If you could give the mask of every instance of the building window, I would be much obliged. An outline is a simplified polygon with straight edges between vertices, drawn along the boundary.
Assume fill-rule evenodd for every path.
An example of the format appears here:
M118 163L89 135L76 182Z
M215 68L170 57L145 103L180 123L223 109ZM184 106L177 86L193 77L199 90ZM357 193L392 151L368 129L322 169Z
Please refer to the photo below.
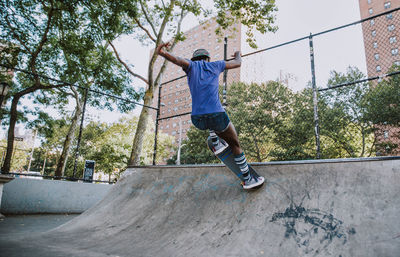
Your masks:
M377 53L375 55L374 54L375 60L379 60L379 54Z
M389 20L393 19L393 14L391 13L386 15L386 19Z
M379 65L376 66L376 71L379 72L381 71L381 66Z
M395 26L396 25L392 24L388 26L388 31L390 32L394 30L395 28Z
M395 56L393 55L398 55L399 51L399 49L397 48L395 48L391 50L392 55Z
M397 40L396 36L392 36L394 37L390 37L389 40L390 44L396 43L397 41Z
M387 9L389 9L391 6L391 2L385 2L384 4L384 8Z
M373 14L373 9L371 8L369 8L368 12L369 10L369 14Z
M394 65L400 66L400 61L396 61L395 60Z
M376 35L376 31L374 29L371 33L371 34L374 38Z
M373 43L373 48L378 48L378 43L376 42Z
M371 4L372 0L367 0L368 4Z
M375 23L375 20L373 19L371 21L370 19L370 24L372 27Z

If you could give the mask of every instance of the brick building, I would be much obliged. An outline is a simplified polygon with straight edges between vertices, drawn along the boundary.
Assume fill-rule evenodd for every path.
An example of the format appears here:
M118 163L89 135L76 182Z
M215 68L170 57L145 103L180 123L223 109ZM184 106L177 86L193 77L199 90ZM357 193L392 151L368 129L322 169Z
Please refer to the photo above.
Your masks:
M400 10L398 10L362 23L368 77L373 77L382 75L388 72L393 65L400 65ZM398 127L386 126L379 126L379 128L375 133L378 142L377 155L400 155L400 130ZM395 9L400 7L400 0L359 0L361 18L363 19L385 12ZM397 144L397 148L391 148L388 144Z
M376 18L362 24L365 50L367 63L367 71L369 77L380 75L387 72L390 67L394 64L400 65L400 11L396 11L380 17ZM400 0L359 0L361 17L362 19L366 18L400 7Z
M215 34L215 30L218 26L214 18L205 23L197 26L184 33L186 40L177 44L172 52L174 55L190 59L193 53L196 49L203 48L207 49L210 53L212 61L222 60L224 57L224 39ZM161 99L160 118L164 118L191 112L191 98L189 88L187 82L187 77L163 85L161 91ZM186 138L186 134L191 125L190 113L186 115L160 120L159 125L159 131L174 136L178 143L180 132L182 132L182 140ZM227 50L228 58L236 51L241 50L241 25L236 25L226 35L228 38L228 46ZM163 75L162 82L163 83L185 75L181 68L169 62ZM240 81L240 68L229 70L227 81L228 85L235 81ZM163 58L158 58L154 66L156 71L159 70L164 60ZM158 91L156 91L152 106L157 106L158 100ZM222 86L223 80L223 74L220 75L220 83ZM155 113L152 118L155 119Z

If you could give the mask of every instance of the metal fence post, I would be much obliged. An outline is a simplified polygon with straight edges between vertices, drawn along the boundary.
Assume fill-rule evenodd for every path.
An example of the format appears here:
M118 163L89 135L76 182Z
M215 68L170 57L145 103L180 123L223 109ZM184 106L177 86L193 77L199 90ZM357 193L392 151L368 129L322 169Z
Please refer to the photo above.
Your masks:
M73 178L75 178L77 167L77 165L79 154L80 143L82 135L83 125L85 112L87 100L88 94L88 88L85 89L84 103L82 113L80 128L77 143L77 147L75 155L75 160L73 174Z
M313 36L310 32L309 41L310 52L311 70L312 77L313 97L314 116L315 128L316 148L316 158L320 160L320 132L319 125L318 106L318 102L317 91L315 73L314 55L313 40Z
M160 112L161 100L161 94L162 90L161 77L160 79L159 86L158 99L156 116L155 129L154 147L153 154L153 161L152 165L156 165L157 144L158 134L158 129Z
M227 105L227 72L228 72L226 68L224 71L223 78L223 104L222 102L224 109ZM224 60L227 61L227 37L225 37L224 40Z

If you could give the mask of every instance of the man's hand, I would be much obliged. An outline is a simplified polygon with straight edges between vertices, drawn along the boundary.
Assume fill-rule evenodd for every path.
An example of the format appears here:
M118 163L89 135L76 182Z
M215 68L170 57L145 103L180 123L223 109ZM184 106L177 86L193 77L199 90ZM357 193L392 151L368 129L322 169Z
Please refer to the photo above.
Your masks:
M170 44L169 41L168 43L165 43L159 44L157 48L156 49L157 54L162 55L160 56L164 56L166 52L164 48L164 47L167 48L171 45Z
M168 48L170 45L170 43L163 43L159 45L158 45L155 51L156 51L156 53L165 58L169 61L183 68L188 68L189 66L189 62L186 60L182 58L175 56L172 54L168 52L167 52L165 48Z
M234 57L236 59L241 58L241 51L237 51L231 56Z
M230 69L237 68L241 66L241 53L240 51L236 51L232 57L234 57L234 59L229 61L226 61L226 65L225 69Z

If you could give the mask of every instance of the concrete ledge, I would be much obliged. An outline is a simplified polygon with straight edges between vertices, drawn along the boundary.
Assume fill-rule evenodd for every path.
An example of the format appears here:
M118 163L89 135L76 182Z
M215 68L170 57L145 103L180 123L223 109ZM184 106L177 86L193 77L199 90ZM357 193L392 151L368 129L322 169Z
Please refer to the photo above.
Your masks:
M282 161L260 162L253 162L249 164L256 166L282 165L287 165L310 164L334 163L358 162L366 162L379 161L396 160L400 160L400 156L387 156L383 157L375 157L353 158L329 159L304 160L288 161ZM128 166L128 168L155 168L166 167L181 168L204 167L220 167L225 165L221 163L217 164L195 164L173 165L156 165L134 166Z
M105 184L97 184L73 182L48 180L41 180L25 178L15 178L14 180L4 185L0 211L4 214L38 214L81 213L87 210L103 198L112 186Z

